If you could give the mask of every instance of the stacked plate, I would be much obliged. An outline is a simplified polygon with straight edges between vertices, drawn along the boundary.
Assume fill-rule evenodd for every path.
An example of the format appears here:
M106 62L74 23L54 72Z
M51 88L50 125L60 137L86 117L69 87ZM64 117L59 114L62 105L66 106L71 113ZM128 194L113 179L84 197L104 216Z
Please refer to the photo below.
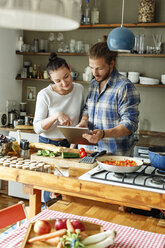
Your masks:
M140 77L140 84L149 85L155 85L159 84L159 80L157 79L146 77Z

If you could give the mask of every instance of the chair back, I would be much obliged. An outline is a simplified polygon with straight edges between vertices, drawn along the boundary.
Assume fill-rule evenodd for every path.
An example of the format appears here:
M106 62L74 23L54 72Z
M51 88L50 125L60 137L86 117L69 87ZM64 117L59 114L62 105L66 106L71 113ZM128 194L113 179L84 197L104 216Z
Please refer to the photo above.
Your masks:
M16 204L1 210L0 211L0 229L1 229L7 226L15 224L17 222L27 218L26 212L25 209L25 205L23 201L21 201Z

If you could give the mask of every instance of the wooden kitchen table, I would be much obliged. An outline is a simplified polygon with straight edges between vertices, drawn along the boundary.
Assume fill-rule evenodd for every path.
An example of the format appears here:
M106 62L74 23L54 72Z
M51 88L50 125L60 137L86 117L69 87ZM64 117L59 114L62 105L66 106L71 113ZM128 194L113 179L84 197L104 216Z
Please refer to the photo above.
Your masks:
M142 230L147 231L163 234L165 234L165 224L163 220L161 220L154 218L133 214L128 213L119 211L114 205L108 204L110 205L105 205L101 204L99 205L95 205L94 202L74 202L64 201L60 200L48 208L51 210L59 211L71 214L73 214L81 216L85 216L99 219L113 223L115 223L121 225L128 226Z
M51 174L40 172L18 169L0 166L0 179L10 181L19 182L24 184L24 193L28 193L30 196L30 217L35 215L41 211L41 190L45 190L54 192L69 196L96 201L97 202L120 205L142 209L149 210L152 208L161 209L165 209L165 194L134 189L118 186L103 184L99 183L80 180L76 178L58 176Z

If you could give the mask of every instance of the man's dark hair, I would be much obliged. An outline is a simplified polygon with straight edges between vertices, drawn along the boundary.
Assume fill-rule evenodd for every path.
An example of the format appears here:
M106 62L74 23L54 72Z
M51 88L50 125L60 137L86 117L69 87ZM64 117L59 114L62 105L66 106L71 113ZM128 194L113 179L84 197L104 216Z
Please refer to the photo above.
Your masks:
M89 58L93 59L102 58L102 57L105 58L106 63L109 64L110 64L113 59L115 62L118 53L116 51L112 51L108 48L107 43L108 42L100 42L98 43L97 43L90 48L89 53Z

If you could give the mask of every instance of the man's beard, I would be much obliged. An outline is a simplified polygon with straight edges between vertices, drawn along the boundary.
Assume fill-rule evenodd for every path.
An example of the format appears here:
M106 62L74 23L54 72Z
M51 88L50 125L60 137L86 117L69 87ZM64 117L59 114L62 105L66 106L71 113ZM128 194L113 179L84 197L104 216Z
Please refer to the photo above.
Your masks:
M110 68L108 71L101 80L95 80L100 83L104 81L110 77Z

